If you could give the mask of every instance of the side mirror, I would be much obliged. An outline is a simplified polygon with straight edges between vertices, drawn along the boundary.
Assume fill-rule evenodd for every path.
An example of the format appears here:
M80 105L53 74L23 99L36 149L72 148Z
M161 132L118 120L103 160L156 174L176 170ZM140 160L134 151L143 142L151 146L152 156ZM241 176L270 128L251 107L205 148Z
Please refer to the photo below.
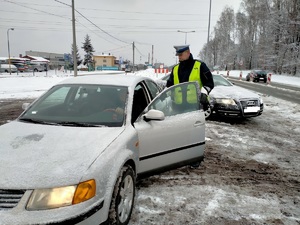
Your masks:
M158 120L160 121L165 119L165 116L163 112L158 110L150 109L152 110L150 110L146 113L143 116L144 120L147 121L154 120Z

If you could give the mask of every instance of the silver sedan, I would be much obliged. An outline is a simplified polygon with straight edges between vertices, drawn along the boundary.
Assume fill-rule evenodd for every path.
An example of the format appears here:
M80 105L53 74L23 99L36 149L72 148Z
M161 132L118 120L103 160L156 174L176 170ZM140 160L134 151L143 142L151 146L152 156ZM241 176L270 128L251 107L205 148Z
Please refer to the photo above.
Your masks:
M205 145L205 117L198 100L199 90L197 83L183 83L164 90L163 93L152 79L143 77L122 75L89 75L67 79L53 87L31 104L24 106L25 110L18 119L0 127L0 224L24 225L29 224L86 224L90 225L103 223L116 224L128 224L133 209L136 178L200 161L203 157ZM188 101L192 96L196 101Z

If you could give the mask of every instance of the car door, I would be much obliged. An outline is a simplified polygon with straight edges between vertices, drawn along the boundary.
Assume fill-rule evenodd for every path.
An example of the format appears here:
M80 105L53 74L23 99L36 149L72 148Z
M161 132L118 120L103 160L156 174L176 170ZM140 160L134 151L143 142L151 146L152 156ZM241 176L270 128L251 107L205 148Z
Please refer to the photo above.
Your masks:
M205 145L205 119L203 110L200 107L199 99L198 97L200 92L198 83L194 82L188 82L173 86L167 89L166 89L155 98L144 111L145 114L150 110L158 110L164 113L164 120L154 120L146 121L143 114L138 118L134 125L138 133L139 141L139 160L140 162L138 172L139 173L149 172L153 170L162 169L166 167L182 165L196 160L200 160L203 157ZM187 96L194 99L194 102L189 102ZM180 93L179 100L175 97Z

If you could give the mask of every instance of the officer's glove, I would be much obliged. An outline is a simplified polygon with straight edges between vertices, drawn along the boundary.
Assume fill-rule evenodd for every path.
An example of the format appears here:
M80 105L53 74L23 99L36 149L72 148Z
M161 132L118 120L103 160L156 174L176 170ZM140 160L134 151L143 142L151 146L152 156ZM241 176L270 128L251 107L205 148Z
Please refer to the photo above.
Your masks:
M200 98L200 103L202 104L203 108L204 112L205 111L209 108L209 104L208 97L205 93L201 93Z

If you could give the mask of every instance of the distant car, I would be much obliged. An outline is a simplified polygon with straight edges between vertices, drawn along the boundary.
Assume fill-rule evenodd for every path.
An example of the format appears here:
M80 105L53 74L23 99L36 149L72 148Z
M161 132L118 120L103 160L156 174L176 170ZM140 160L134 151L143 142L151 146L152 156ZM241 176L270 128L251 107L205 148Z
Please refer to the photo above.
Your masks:
M255 117L261 115L264 107L262 98L257 94L247 89L233 85L233 84L221 75L217 75L213 74L213 78L215 87L213 89L210 93L210 97L211 107L210 112L206 112L206 118L214 114L229 117L242 117L240 118Z
M253 77L253 82L258 82L262 80L263 81L266 83L267 81L267 72L264 70L252 70L251 72L246 75L246 81L250 81L251 79L251 74Z
M47 71L48 69L48 67L46 63L35 62L31 62L29 65L29 66L28 70L31 71L36 72L40 72Z
M25 65L21 63L14 63L14 64L17 68L19 72L23 72L28 70L28 66Z
M75 78L67 79L53 87L31 104L24 105L25 110L17 120L0 126L0 224L22 225L29 224L67 224L96 225L104 223L128 225L134 204L136 178L200 161L203 157L205 146L205 120L203 110L199 110L199 88L196 82L176 85L161 92L154 80L146 77L126 75L82 75ZM190 101L183 96L188 96L195 101ZM177 96L174 102L173 96Z
M11 73L14 73L18 71L17 67L15 65L11 64L10 65L8 64L1 64L0 67L0 72L9 73L11 70Z

